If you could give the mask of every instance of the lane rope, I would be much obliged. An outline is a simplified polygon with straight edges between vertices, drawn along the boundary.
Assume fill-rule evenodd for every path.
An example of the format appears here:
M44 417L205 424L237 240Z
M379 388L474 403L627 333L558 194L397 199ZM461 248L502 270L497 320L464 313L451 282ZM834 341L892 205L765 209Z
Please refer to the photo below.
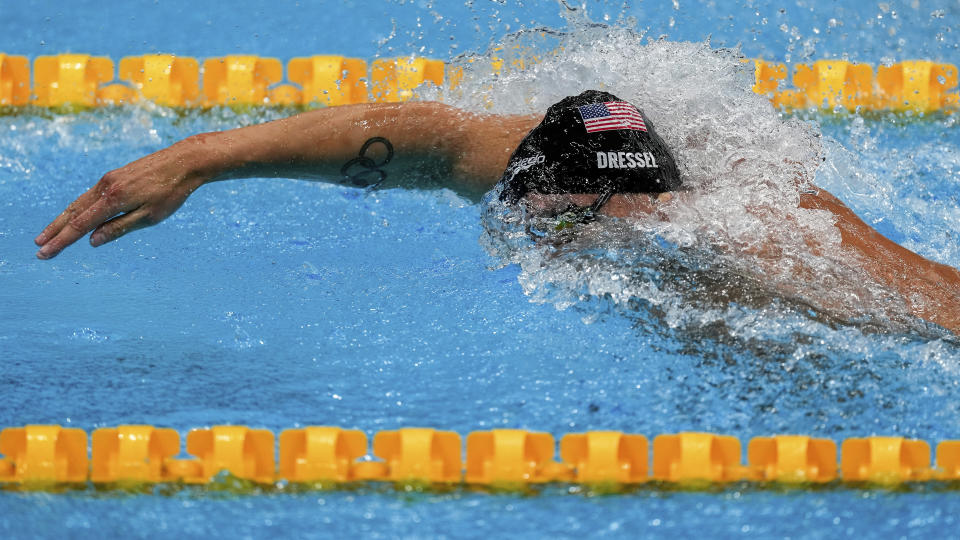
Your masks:
M0 484L44 488L52 484L178 483L207 484L226 474L258 484L379 482L489 486L558 483L622 486L648 484L702 487L733 482L803 486L842 482L850 486L897 485L927 481L954 482L960 479L960 441L943 441L936 448L936 463L931 463L931 447L926 441L877 436L844 439L839 454L834 440L797 435L782 435L750 439L747 464L741 463L741 444L735 436L692 432L657 435L650 444L646 436L612 431L595 431L565 434L559 442L559 459L555 457L557 446L552 434L514 429L469 432L464 446L459 433L428 428L408 428L376 432L370 447L365 432L328 426L314 426L284 430L279 437L279 460L276 454L277 441L272 431L231 424L188 431L185 450L191 457L181 458L180 434L172 429L139 424L96 429L89 440L86 431L54 425L30 425L3 429L0 438Z
M235 55L198 60L190 57L159 54L123 57L116 68L113 59L83 54L65 54L34 57L32 64L27 57L0 53L0 105L17 109L29 105L69 112L77 108L130 104L145 101L171 107L259 106L330 106L370 102L398 102L415 98L417 89L427 83L445 92L455 92L464 78L463 66L420 57L381 58L370 61L335 55L321 55L293 58L284 65L279 59L247 55ZM890 65L873 65L839 60L820 60L807 64L788 65L759 59L744 59L743 64L753 64L754 91L769 98L774 105L785 110L811 110L823 112L893 111L903 113L956 112L960 107L957 66L926 60L909 60ZM502 74L512 70L523 71L539 59L515 59L509 63L494 55L486 69ZM789 73L793 88L785 86Z

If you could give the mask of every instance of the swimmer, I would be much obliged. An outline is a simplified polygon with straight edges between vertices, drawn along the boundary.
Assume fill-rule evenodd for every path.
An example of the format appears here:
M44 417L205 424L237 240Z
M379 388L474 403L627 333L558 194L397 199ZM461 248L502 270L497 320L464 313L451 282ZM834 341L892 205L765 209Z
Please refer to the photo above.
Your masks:
M507 116L466 112L442 103L366 104L320 109L272 122L220 132L192 136L104 175L94 186L74 201L36 237L39 259L50 259L91 231L90 242L95 248L131 232L160 222L177 210L194 191L207 182L250 177L309 178L365 187L393 185L447 187L475 201L501 181L500 199L556 213L573 224L601 215L619 218L641 217L656 211L659 204L683 204L684 193L673 157L642 110L610 94L590 90L552 105L544 116ZM926 259L889 240L858 218L844 203L823 189L802 191L799 207L831 211L843 243L875 280L901 293L914 315L960 334L960 270Z

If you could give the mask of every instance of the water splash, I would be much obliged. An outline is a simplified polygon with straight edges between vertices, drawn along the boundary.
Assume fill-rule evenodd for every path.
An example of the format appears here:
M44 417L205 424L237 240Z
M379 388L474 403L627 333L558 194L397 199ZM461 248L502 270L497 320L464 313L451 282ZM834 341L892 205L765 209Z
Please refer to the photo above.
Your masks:
M825 174L832 189L837 175L874 193L884 193L886 187L876 175L857 173L857 155L823 134L815 123L796 117L785 117L751 89L751 73L737 50L711 48L710 43L682 43L648 39L630 30L591 23L573 11L568 32L539 29L512 34L490 50L486 63L477 57L460 59L465 72L463 90L447 100L468 109L506 114L539 114L558 99L590 89L607 90L642 107L676 156L687 191L659 208L662 215L632 220L603 219L578 227L578 232L555 231L556 220L499 204L496 190L485 198L483 245L503 264L518 264L522 271L518 281L533 301L554 303L559 309L593 304L598 297L623 313L652 313L652 326L738 337L762 326L770 335L823 332L846 325L870 332L916 332L935 337L949 335L912 316L900 293L875 281L862 268L855 253L842 246L832 212L799 207L801 193L817 190L818 175ZM489 67L497 59L503 62L499 70Z

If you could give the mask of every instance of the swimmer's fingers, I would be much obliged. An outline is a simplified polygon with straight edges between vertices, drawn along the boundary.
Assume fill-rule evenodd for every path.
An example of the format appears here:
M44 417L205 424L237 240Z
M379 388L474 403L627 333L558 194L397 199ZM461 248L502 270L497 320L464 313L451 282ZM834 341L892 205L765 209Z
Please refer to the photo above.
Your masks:
M114 218L96 227L91 235L90 242L93 247L97 247L106 243L113 241L130 232L150 226L155 224L155 220L151 218L150 212L142 207L123 215Z
M102 190L99 185L95 185L75 200L56 218L49 224L44 229L34 240L36 245L42 247L58 234L69 222L84 213L100 196Z
M88 232L114 216L131 209L114 203L110 197L102 197L83 213L68 220L54 237L46 242L37 253L37 257L41 259L48 259L54 257L67 247L75 242Z

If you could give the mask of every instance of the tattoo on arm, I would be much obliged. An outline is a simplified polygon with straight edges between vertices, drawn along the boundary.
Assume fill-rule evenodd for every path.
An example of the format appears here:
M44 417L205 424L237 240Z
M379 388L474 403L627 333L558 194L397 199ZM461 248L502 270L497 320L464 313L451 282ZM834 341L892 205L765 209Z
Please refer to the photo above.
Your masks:
M346 162L341 169L341 174L345 180L358 187L368 187L375 190L387 178L387 174L382 168L390 162L394 155L394 148L388 139L381 137L374 137L367 140L362 146L357 157ZM377 143L382 144L387 152L386 157L379 163L366 156L366 152L372 145Z

